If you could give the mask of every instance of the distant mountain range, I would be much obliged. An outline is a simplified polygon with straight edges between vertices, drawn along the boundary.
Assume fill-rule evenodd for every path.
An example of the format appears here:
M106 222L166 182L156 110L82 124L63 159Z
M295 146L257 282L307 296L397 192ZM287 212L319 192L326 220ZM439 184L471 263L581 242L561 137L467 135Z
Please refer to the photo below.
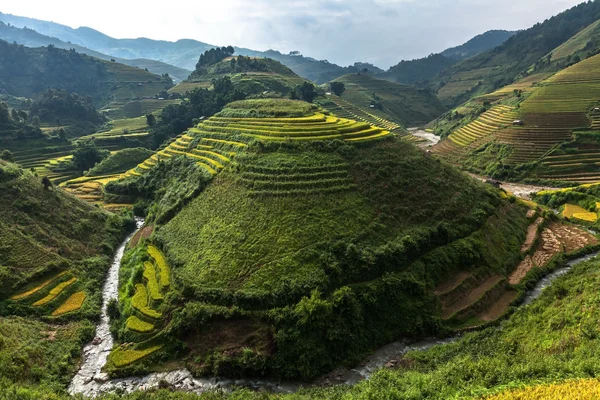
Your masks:
M15 28L30 28L21 34L5 26L0 33L0 39L12 41L29 46L43 46L51 43L57 47L76 50L103 59L115 58L118 62L145 68L154 73L167 73L178 81L185 80L190 71L194 70L200 54L216 46L206 43L189 39L184 39L173 42L143 38L133 39L115 39L89 27L82 27L75 29L57 23L0 13L0 21ZM258 51L245 48L235 47L237 55L271 58L287 66L300 76L320 84L327 82L350 73L362 72L366 69L371 74L382 74L384 78L405 83L417 82L423 79L422 73L418 78L402 79L369 63L356 63L350 66L344 67L331 63L326 60L318 60L298 54L283 54L276 50ZM473 39L461 46L449 49L442 53L444 57L455 61L446 63L444 67L499 45L510 36L513 32L499 31L490 31ZM417 63L417 70L421 69ZM426 78L431 78L429 73Z

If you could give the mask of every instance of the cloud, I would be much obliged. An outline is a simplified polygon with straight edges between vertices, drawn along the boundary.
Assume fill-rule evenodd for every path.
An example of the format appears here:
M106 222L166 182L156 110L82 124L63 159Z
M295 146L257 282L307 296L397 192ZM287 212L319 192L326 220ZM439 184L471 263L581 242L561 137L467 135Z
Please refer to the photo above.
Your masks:
M170 40L189 38L217 45L233 45L261 50L276 49L285 52L296 50L318 59L324 59L344 65L359 61L371 62L386 68L402 59L417 58L461 44L476 35L491 29L524 29L581 2L581 0L339 0L231 0L207 1L173 0L156 7L147 2L107 0L100 2L87 2L83 8L80 1L66 0L21 0L3 5L0 11L42 19L48 19L74 27L89 26L115 37L146 37Z

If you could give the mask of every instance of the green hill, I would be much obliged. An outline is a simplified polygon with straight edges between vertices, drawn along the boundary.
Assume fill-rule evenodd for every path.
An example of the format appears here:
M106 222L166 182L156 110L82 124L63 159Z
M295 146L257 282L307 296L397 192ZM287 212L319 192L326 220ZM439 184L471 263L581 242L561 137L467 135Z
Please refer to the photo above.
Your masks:
M600 2L587 2L578 5L529 29L520 32L511 37L503 44L493 49L461 62L440 73L431 83L432 88L436 90L440 99L449 105L455 106L468 100L473 96L492 92L527 75L548 67L548 59L540 61L553 50L596 21L600 8Z
M229 57L205 68L200 71L193 72L188 79L172 88L170 92L183 94L195 88L208 88L212 86L212 80L220 77L229 76L236 87L248 94L261 94L265 92L272 92L278 94L288 94L297 85L301 84L305 81L284 65L274 60L266 58L255 58L239 56L237 57Z
M341 99L357 107L364 112L393 121L407 127L424 124L440 116L446 109L436 97L426 89L420 89L410 86L390 82L365 74L350 74L334 80L345 84L345 89Z
M59 49L52 46L37 48L29 48L0 41L0 92L19 97L30 97L49 88L61 89L76 93L82 96L91 96L97 104L105 104L111 101L122 101L153 96L163 90L170 87L172 83L170 79L155 75L144 70L113 62L104 61L80 54L76 52Z
M50 45L67 50L73 49L82 54L108 61L112 59L119 63L143 69L148 69L149 72L159 75L169 74L174 80L179 81L186 80L191 71L176 67L159 61L141 58L131 59L120 58L98 52L82 46L68 42L52 37L40 34L34 30L26 28L18 28L0 21L0 39L10 43L15 43L30 47L42 47Z
M105 190L116 198L141 198L151 202L149 219L155 222L153 237L134 248L125 264L123 287L120 341L138 343L110 356L112 373L127 374L132 363L150 353L157 354L136 364L144 369L171 352L170 344L182 339L185 348L179 355L196 374L276 374L281 376L312 378L401 335L418 336L467 325L481 325L502 315L518 292L506 280L518 262L527 224L525 207L502 199L498 192L441 163L384 130L327 114L307 103L287 100L250 100L234 103L191 130L125 176L130 178L109 184ZM435 288L466 273L472 277L469 288L478 288L466 302ZM129 272L142 268L151 275L170 270L169 286L157 291L154 278L144 282ZM146 322L146 335L140 335L138 319ZM169 275L156 280L160 286Z
M544 75L538 75L539 82L534 86L527 86L531 81L520 82L486 96L473 100L480 103L484 101L500 102L506 104L496 104L467 124L451 131L448 139L435 146L433 151L458 165L501 178L526 179L569 185L599 181L596 164L600 153L598 134L600 115L595 109L599 106L600 86L600 56L597 55L575 64L545 79ZM511 124L517 119L523 121L521 126ZM514 90L525 90L515 94Z

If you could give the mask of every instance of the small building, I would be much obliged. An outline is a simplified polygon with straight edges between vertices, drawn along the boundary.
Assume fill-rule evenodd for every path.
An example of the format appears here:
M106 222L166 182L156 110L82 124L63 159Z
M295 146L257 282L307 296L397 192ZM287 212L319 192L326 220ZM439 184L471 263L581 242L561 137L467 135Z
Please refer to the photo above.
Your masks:
M592 110L595 112L600 112L600 107L596 107Z
M523 126L524 124L522 120L516 120L514 121L513 121L512 125L515 126Z

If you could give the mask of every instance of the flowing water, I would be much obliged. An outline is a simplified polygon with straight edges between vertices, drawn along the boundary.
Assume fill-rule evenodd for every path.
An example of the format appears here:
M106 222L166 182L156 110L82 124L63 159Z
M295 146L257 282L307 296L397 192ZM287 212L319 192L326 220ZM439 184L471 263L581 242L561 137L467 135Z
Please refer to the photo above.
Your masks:
M255 379L238 379L217 378L197 379L186 369L162 373L154 373L141 377L133 377L118 379L111 379L101 371L113 346L113 340L109 327L109 318L107 312L107 306L110 300L118 298L118 280L121 261L127 244L133 235L132 233L121 245L116 252L103 289L103 302L101 319L96 329L96 340L84 347L83 363L68 389L71 394L82 394L86 396L94 397L100 394L118 391L129 393L158 387L166 382L174 389L198 394L206 391L218 389L229 390L235 387L243 387L266 390L278 393L290 393L312 384ZM461 337L458 336L446 339L429 339L412 343L400 341L388 344L377 350L357 367L346 371L337 378L337 382L350 385L369 378L373 372L398 359L409 351L417 350L426 350L434 346L452 343ZM599 252L569 261L567 266L558 269L538 282L536 286L526 294L523 305L527 305L540 296L543 290L557 278L565 274L577 264L597 257ZM142 220L137 221L138 230L144 224Z

